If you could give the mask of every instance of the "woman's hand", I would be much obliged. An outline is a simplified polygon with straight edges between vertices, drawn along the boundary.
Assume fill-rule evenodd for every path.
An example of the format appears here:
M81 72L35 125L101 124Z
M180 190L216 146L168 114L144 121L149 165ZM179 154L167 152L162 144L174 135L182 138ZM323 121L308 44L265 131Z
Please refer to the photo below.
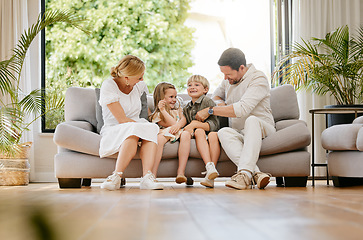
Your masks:
M164 100L160 100L158 104L158 107L160 111L161 111L165 110L166 101Z

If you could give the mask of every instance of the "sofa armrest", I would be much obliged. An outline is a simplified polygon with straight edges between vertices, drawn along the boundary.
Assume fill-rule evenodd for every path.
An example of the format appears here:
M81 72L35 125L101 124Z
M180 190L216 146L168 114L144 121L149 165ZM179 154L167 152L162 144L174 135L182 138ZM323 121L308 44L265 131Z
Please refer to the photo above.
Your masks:
M83 121L72 121L66 122L60 124L56 127L53 139L57 146L79 152L89 154L96 156L99 156L99 148L101 137L100 135L92 131L93 130L93 126L87 122Z
M357 117L353 122L353 124L363 124L363 116L359 116L361 117Z
M275 123L276 130L278 131L284 128L286 128L291 126L295 124L301 123L305 125L306 126L307 126L306 122L302 120L292 119L288 120L282 120Z
M264 139L263 138L260 155L268 155L296 150L301 149L306 147L310 144L311 140L311 136L308 127L303 123L298 123L290 126L277 131Z
M363 152L363 126L359 131L358 133L356 145L358 150Z
M357 147L357 141L358 133L361 129L363 125L361 124L341 124L339 125L335 125L328 128L323 131L321 140L323 148L329 150L336 150L340 151L345 150L358 150Z
M60 124L65 124L80 128L88 131L92 131L93 133L94 129L94 128L92 124L86 121L68 121Z

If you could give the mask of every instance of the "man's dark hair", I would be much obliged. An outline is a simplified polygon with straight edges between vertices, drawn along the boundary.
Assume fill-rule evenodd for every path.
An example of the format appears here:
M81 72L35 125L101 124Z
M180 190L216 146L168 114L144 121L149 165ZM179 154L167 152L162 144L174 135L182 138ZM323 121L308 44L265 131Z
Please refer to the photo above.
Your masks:
M246 61L244 53L239 49L237 48L229 48L223 52L218 62L218 65L221 66L228 66L232 68L234 70L238 71L241 65L247 66L246 65Z

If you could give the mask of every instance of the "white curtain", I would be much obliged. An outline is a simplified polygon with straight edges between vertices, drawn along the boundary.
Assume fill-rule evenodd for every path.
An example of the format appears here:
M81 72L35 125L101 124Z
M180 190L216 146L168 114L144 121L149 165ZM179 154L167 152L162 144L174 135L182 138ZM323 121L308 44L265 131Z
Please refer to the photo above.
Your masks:
M358 28L358 27L363 25L363 0L298 0L293 2L293 42L297 42L301 43L301 39L309 40L313 37L323 38L327 33L347 24L352 35ZM298 92L298 95L301 117L308 122L308 126L311 127L311 116L309 113L309 109L318 108L322 108L326 105L336 104L333 98L326 96L320 96L304 91ZM317 115L315 118L315 160L317 163L321 163L325 162L325 151L322 149L320 139L321 133L325 128L325 122L324 115ZM325 169L321 168L320 167L317 171L317 175L325 176Z
M28 27L28 7L27 0L0 0L0 26L1 30L0 43L0 60L5 60L11 57L12 51L15 47L20 37ZM29 93L32 89L31 90L30 69L30 61L29 56L26 56L24 63L20 84L20 89L25 93ZM23 136L23 142L32 141L32 131L26 132ZM8 99L1 99L6 102Z
M12 49L14 49L22 33L29 27L28 4L28 0L0 0L0 28L1 32L0 39L0 61L4 60L9 59L12 54ZM25 93L30 93L32 89L31 76L32 73L31 68L31 63L30 58L28 53L25 59L22 71L21 79L20 84L20 89ZM24 133L21 142L34 142L34 129L36 129L33 123L29 128L31 130ZM30 170L30 181L34 178L35 167L34 160L34 148L31 148L31 151L29 155L29 159L31 167ZM9 100L6 97L0 95L2 102L3 100L6 104ZM30 122L30 119L26 119L26 122Z

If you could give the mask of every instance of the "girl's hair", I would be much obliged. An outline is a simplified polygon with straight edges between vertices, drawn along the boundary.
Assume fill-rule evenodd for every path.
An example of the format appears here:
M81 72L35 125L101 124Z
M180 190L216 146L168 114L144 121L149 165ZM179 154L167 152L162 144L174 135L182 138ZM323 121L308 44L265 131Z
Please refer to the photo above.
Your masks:
M159 101L164 99L165 98L165 94L167 89L172 89L176 90L175 86L173 84L165 82L158 83L154 90L153 95L154 105L154 109L155 109L150 118L152 120L156 113L160 112L160 110L158 106ZM169 105L167 105L166 104L165 109L170 115L170 110L171 110ZM161 113L160 116L161 120L164 120L164 117Z
M145 65L143 61L139 58L135 56L131 55L126 55L121 59L117 65L111 68L111 76L114 77L132 76L136 76L143 73L145 70Z
M187 85L192 82L202 83L200 84L202 84L204 88L208 88L209 91L209 81L204 77L200 75L193 75L188 79L187 84Z

